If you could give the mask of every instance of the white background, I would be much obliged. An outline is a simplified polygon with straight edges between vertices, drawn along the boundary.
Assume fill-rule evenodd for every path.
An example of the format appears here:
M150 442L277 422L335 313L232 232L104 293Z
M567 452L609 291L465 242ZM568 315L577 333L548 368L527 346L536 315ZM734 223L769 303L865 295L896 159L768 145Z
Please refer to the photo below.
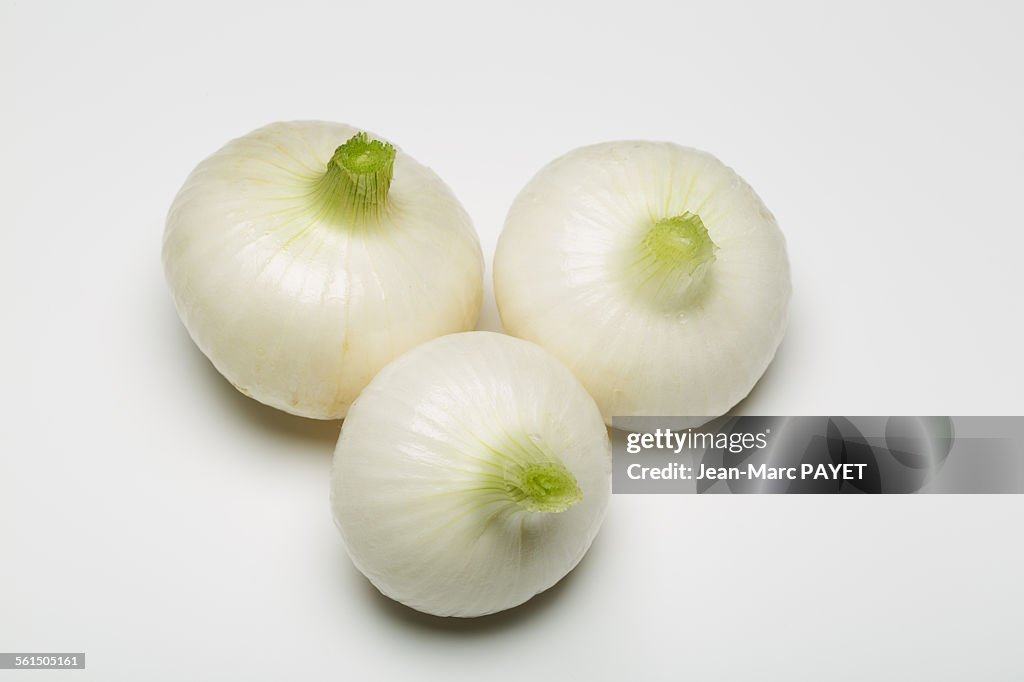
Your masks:
M1024 412L1021 305L1024 240L1024 57L1020 3L849 3L845 9L806 4L510 3L201 3L3 3L1 27L3 109L0 355L0 651L86 651L86 672L0 672L0 679L62 680L503 679L1022 679L1022 498L968 497L890 498L615 497L603 532L578 570L557 587L516 611L477 621L438 622L382 599L351 566L331 521L327 497L330 460L339 425L291 418L237 395L189 342L164 285L159 254L164 212L191 167L226 141L274 119L325 118L369 128L393 140L446 179L474 218L489 262L509 201L540 166L574 146L617 138L667 139L710 150L745 176L775 213L789 240L795 289L790 329L773 366L742 409L765 414L1011 414ZM500 327L489 286L481 328Z

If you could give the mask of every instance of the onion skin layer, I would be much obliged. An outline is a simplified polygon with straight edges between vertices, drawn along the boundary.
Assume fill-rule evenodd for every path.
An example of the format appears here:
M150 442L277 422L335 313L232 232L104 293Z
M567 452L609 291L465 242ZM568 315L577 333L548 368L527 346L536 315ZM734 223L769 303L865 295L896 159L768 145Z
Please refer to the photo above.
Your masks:
M477 236L467 214L449 189L435 173L399 150L393 160L393 177L379 184L387 199L371 210L350 211L340 195L333 205L325 194L341 185L323 181L336 149L363 131L344 124L314 121L273 123L232 141L198 165L176 196L168 214L163 245L163 264L179 315L196 344L226 378L244 394L289 413L317 419L343 419L352 401L380 368L394 358L430 338L474 328L482 300L483 261Z
M737 174L710 154L670 143L633 141L605 143L576 149L547 165L527 184L511 206L494 259L494 289L505 331L543 346L571 368L598 403L607 424L613 418L646 415L700 417L702 422L725 413L748 394L770 363L785 332L792 283L784 236L763 202ZM671 244L671 229L677 229L682 246Z
M332 496L333 514L354 564L385 595L419 611L440 616L475 617L515 607L559 581L580 562L601 525L610 496L610 445L606 428L595 403L568 369L537 345L491 332L469 332L435 339L407 353L383 369L357 399L343 425L334 460ZM572 483L544 481L549 493L527 501L518 487L523 459L543 460L551 468L563 467Z

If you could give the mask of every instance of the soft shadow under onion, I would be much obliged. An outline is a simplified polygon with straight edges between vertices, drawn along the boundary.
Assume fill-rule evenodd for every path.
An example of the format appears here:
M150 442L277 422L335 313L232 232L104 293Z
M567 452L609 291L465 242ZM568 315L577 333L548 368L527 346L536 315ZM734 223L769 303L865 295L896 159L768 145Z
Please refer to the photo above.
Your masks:
M222 376L194 343L178 319L172 305L169 309L166 317L185 359L183 370L195 378L193 390L217 395L219 402L231 418L239 422L241 428L265 431L285 439L293 439L323 447L324 457L332 456L341 426L341 420L315 420L289 414L263 404L241 393Z
M384 595L352 565L348 557L343 554L350 583L359 583L355 588L377 613L393 625L408 631L435 633L443 637L469 637L485 636L528 626L529 622L551 609L577 587L576 583L583 579L578 576L591 570L590 565L600 561L599 556L603 546L602 534L598 534L582 561L555 585L516 607L489 615L469 618L436 616L417 611Z

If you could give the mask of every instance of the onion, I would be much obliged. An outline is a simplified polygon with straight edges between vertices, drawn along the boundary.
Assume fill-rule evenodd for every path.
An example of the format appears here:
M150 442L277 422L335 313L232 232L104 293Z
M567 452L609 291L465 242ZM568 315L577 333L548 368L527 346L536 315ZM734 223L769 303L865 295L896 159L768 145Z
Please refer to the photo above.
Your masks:
M494 287L502 321L508 333L539 343L569 366L595 398L608 424L615 417L692 415L703 421L725 413L750 391L770 363L784 334L791 284L784 238L775 220L756 194L735 172L707 153L669 143L636 141L599 144L574 150L543 168L517 196L500 237L494 263Z
M323 419L343 418L358 393L385 363L428 339L473 328L481 306L483 261L477 237L467 213L437 175L391 145L348 125L308 121L271 124L227 144L194 169L175 199L168 214L163 249L165 271L180 316L195 342L224 376L242 392L268 405L302 416Z
M332 498L334 516L353 562L382 593L413 608L433 615L473 617L514 607L556 583L580 561L600 527L610 495L610 447L607 432L594 401L567 368L535 344L488 332L473 332L441 337L412 350L383 369L357 399L344 423L334 459Z

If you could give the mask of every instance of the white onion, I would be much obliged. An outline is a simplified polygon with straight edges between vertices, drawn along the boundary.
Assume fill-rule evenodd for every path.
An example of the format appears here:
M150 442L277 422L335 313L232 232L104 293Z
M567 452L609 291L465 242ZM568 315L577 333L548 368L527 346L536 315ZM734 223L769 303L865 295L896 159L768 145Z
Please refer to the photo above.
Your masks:
M345 124L308 121L271 124L233 141L202 162L187 179L168 213L163 252L165 270L180 316L195 342L223 375L241 391L266 404L304 417L341 419L358 393L384 364L425 340L474 327L481 303L483 262L477 236L465 211L437 175L402 152Z
M577 149L547 165L524 188L512 206L498 244L494 265L494 286L502 321L508 333L539 343L568 365L594 397L604 416L679 415L709 418L721 415L746 396L768 366L784 334L791 284L784 238L773 217L755 193L735 172L707 153L669 143L635 141L606 143Z
M354 563L382 593L417 610L436 615L473 617L514 607L556 583L578 563L590 545L602 521L610 493L610 448L607 431L596 405L568 369L534 343L483 331L441 337L412 350L383 369L357 399L344 423L334 460L332 496L335 519Z

